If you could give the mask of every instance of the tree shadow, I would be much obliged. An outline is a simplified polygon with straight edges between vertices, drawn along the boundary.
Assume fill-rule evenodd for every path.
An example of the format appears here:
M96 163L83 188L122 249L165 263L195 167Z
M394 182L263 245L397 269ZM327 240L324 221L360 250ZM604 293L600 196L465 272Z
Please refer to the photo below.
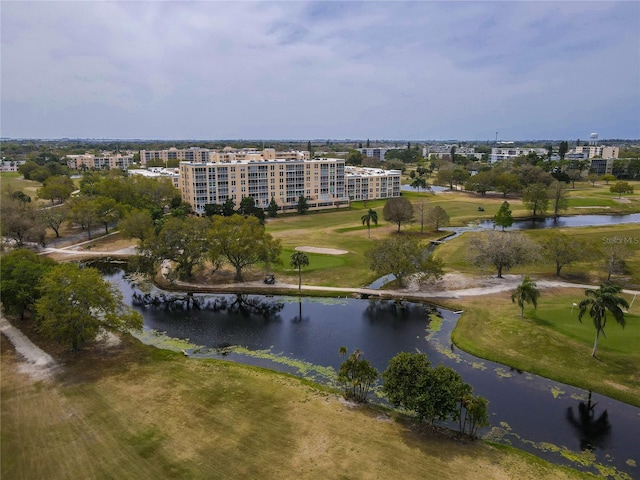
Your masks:
M606 409L596 417L595 408L598 402L592 403L592 392L589 390L587 402L581 401L578 406L577 413L575 416L572 407L567 408L566 418L575 430L580 442L580 449L592 451L596 448L602 449L606 446L607 440L611 430L611 425L608 419L608 413Z

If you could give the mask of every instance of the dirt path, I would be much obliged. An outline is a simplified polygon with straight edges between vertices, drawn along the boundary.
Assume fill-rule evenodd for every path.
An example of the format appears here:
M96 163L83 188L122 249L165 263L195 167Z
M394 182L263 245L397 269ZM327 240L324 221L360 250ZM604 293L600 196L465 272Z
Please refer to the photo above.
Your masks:
M22 356L23 360L18 366L19 371L27 374L36 380L49 380L59 365L51 356L34 344L18 329L13 326L0 311L0 330L14 346L18 354Z

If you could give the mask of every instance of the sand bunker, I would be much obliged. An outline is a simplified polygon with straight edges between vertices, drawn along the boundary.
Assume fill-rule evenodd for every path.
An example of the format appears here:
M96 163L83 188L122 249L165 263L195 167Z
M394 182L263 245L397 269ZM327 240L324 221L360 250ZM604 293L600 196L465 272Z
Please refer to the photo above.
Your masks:
M336 249L305 246L300 246L295 248L295 250L300 251L311 253L325 254L334 255L340 255L347 254L348 251Z

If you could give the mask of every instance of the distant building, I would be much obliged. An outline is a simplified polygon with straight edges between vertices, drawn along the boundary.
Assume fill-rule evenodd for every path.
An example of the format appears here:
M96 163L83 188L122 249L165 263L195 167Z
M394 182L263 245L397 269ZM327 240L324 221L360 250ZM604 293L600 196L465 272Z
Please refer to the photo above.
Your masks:
M148 169L132 169L127 171L131 175L139 175L151 178L170 178L175 188L179 188L179 168L166 168L152 167Z
M432 155L434 155L441 159L443 158L450 157L452 148L455 147L455 154L468 157L474 157L478 159L482 158L482 153L476 153L474 147L459 146L456 144L443 144L441 145L428 145L423 148L423 157L428 158Z
M613 169L616 158L593 158L589 161L591 163L589 172L599 175L609 174L613 174Z
M309 159L310 155L308 151L290 151L276 152L275 149L267 148L261 151L257 149L236 149L228 146L221 150L222 151L196 147L192 147L185 149L178 149L174 147L163 150L140 150L140 157L141 163L144 167L148 162L155 161L161 161L165 164L172 160L202 163L213 162L226 162L252 160L275 159L286 159L305 160Z
M3 172L17 172L20 165L24 164L25 162L24 160L20 161L16 161L2 160L2 162L0 166L0 171Z
M599 146L594 144L586 146L577 146L568 152L565 158L577 158L579 156L585 159L591 159L597 157L605 159L612 158L616 159L619 158L619 147Z
M386 153L390 150L396 150L398 149L386 148L377 147L373 148L360 148L356 149L366 157L375 158L381 161L385 161L385 157Z
M491 163L511 159L522 156L526 156L533 152L537 154L535 155L546 157L549 152L544 148L521 148L512 146L510 147L493 147L489 159Z
M129 166L134 165L133 154L127 154L123 155L119 153L104 153L97 155L87 153L80 155L67 155L66 158L68 167L73 170L92 169L106 170L120 168L118 169L126 170Z

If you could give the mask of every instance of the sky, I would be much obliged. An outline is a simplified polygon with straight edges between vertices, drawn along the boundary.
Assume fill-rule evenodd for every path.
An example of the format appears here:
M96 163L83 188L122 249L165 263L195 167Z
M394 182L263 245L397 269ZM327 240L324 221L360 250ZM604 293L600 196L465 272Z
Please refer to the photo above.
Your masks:
M586 139L595 131L602 138L640 138L640 1L383 2L377 1L198 2L2 1L0 5L1 38L0 65L0 136L12 138L243 139L334 139L483 140Z

